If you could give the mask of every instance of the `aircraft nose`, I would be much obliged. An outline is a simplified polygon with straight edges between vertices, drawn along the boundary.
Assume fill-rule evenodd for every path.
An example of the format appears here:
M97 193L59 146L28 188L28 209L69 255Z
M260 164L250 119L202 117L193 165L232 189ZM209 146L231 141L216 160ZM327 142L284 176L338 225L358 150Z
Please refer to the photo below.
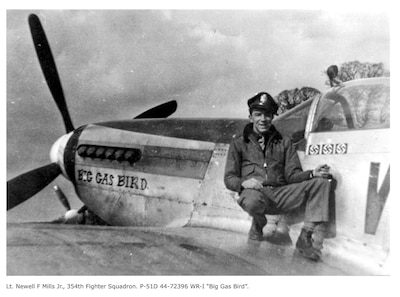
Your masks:
M53 163L57 163L59 165L63 175L68 179L68 176L65 169L64 160L64 156L65 148L67 144L73 133L73 132L68 133L62 136L53 144L51 149L50 152L50 159Z

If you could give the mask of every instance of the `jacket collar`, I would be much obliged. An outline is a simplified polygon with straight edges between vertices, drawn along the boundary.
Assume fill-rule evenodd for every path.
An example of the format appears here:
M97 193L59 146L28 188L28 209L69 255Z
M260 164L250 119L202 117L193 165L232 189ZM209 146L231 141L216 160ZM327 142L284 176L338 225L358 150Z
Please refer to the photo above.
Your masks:
M250 141L250 137L255 139L257 142L257 136L253 129L253 125L252 123L248 123L245 127L243 133L243 137L245 142L247 143ZM271 125L270 129L265 133L265 137L270 141L282 139L282 135L279 132L275 127L276 126Z

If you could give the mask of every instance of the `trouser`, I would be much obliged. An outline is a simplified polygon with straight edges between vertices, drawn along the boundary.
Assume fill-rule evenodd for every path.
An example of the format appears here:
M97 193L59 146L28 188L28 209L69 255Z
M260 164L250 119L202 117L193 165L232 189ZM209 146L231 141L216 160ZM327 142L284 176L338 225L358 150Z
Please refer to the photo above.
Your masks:
M258 226L262 228L266 225L267 221L265 214L270 213L271 210L281 213L286 213L305 205L305 211L304 222L328 222L329 218L329 201L330 183L328 179L320 178L314 178L303 182L277 187L266 186L261 190L249 189L245 189L240 193L240 197L238 203L244 210L252 216Z

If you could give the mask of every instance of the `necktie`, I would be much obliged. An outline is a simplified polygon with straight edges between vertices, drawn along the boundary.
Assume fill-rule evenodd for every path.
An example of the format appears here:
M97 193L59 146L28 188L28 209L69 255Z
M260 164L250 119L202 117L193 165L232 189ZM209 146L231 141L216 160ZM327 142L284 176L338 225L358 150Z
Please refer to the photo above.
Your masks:
M258 138L258 142L263 151L265 150L265 137L263 136L261 136ZM265 181L269 180L268 179L267 170L267 165L266 160L263 165L265 170Z
M264 151L265 147L265 139L262 135L258 140L258 142L260 145L263 151Z

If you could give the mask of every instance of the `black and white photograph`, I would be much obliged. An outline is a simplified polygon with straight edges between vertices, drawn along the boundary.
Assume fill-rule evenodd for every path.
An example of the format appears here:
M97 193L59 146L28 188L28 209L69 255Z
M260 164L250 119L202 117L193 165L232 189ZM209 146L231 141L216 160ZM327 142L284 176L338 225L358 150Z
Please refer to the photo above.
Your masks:
M391 242L393 195L390 188L391 142L391 42L391 13L385 5L377 9L346 9L345 2L339 1L341 9L303 7L273 8L244 8L46 9L6 9L6 191L7 200L5 256L6 293L44 294L49 292L106 294L122 292L140 296L150 294L205 294L216 292L241 295L263 287L273 275L286 283L290 276L306 276L306 283L319 282L314 276L393 276ZM70 276L74 282L59 278L52 276Z

